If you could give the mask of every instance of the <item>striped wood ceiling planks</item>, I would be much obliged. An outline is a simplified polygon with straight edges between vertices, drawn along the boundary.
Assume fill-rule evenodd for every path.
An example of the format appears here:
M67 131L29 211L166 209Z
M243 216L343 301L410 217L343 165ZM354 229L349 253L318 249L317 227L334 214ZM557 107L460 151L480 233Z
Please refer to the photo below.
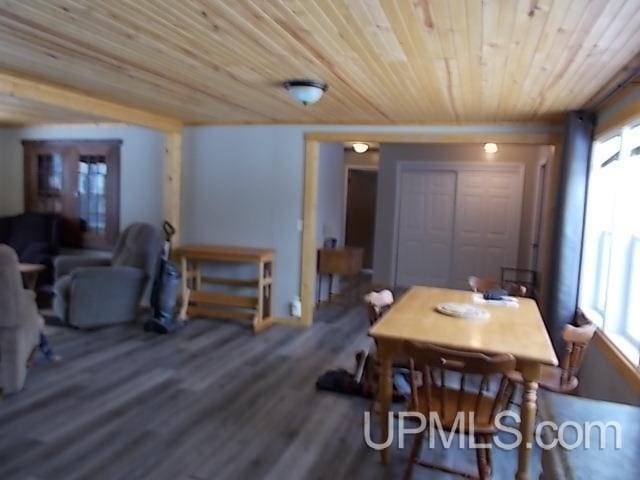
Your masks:
M0 0L0 69L73 88L101 98L181 120L188 124L233 123L419 124L555 120L566 110L580 108L640 52L640 0L131 0ZM280 86L283 80L298 77L318 78L329 83L329 91L319 103L309 108L294 103ZM26 112L18 113L18 99L11 100L17 121L31 121ZM65 117L69 112L50 110L53 120ZM34 110L34 118L47 112Z

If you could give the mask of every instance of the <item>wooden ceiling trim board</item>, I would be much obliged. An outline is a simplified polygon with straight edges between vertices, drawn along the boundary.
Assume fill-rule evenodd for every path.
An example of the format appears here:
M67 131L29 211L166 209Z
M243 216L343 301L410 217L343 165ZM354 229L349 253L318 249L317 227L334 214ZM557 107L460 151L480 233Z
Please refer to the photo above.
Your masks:
M418 90L417 98L424 98L424 105L414 102L418 112L419 118L427 118L435 112L440 112L447 108L442 96L440 87L434 71L427 63L427 54L422 43L422 35L421 30L424 24L419 21L414 10L409 2L387 2L384 9L393 21L400 26L399 36L402 44L407 46L410 64L406 66L411 76L411 82Z
M4 72L0 72L0 93L61 107L66 109L103 117L122 122L140 125L159 130L172 132L182 129L182 124L179 120L158 115L112 102L97 99L76 91L23 78Z
M531 70L531 74L524 83L523 92L526 92L526 97L521 99L518 104L519 108L526 109L529 114L535 115L535 106L541 107L539 100L547 90L545 86L553 75L552 67L558 65L565 50L571 39L570 34L577 25L580 19L579 13L584 11L584 6L580 0L568 2L566 10L554 9L550 12L539 46L539 51L535 56ZM526 108L531 104L533 108Z
M395 68L402 68L402 77L408 89L412 92L413 98L423 98L425 103L421 105L414 102L412 113L413 118L422 118L427 117L434 108L433 98L436 98L435 91L432 85L429 73L424 67L424 61L417 52L416 46L410 33L410 28L401 13L398 7L398 2L384 2L384 12L392 23L400 26L398 33L398 40L403 46L407 60L406 65L399 65Z
M495 44L491 45L492 49L493 64L492 75L491 74L494 95L488 98L491 102L490 109L494 112L494 116L489 120L493 121L497 120L500 112L500 101L501 97L504 92L504 81L509 52L510 40L513 35L513 30L515 22L517 3L510 0L501 0L498 4L498 13L496 29Z
M552 132L532 133L507 132L501 133L483 132L479 133L469 132L436 133L430 132L407 133L403 132L380 132L354 131L352 132L305 132L305 139L321 142L349 142L356 138L366 142L391 143L438 143L447 144L472 143L483 144L488 141L504 144L527 144L556 145L560 143L563 138L562 134Z
M444 48L442 42L439 31L444 26L441 26L441 18L438 17L433 10L434 2L423 1L418 4L411 4L414 11L414 19L422 19L421 26L418 31L421 39L421 46L425 49L427 58L432 64L434 83L438 86L439 96L442 100L444 108L434 113L439 116L448 114L452 120L457 121L457 114L454 102L451 96L451 87L448 67L445 60ZM433 25L434 28L428 28L427 25Z
M459 64L460 84L469 86L469 88L462 88L460 94L462 109L472 118L477 118L475 110L474 100L472 85L476 84L473 77L472 70L472 59L470 55L469 42L469 32L467 18L467 2L447 2L448 16L454 20L452 27L452 34L454 53L454 57L459 59Z
M377 82L381 82L382 91L390 92L385 98L376 96L376 98L388 105L390 101L398 101L397 106L399 117L410 116L407 112L407 98L403 95L399 100L394 93L393 97L390 93L397 91L398 86L397 79L387 64L383 62L379 62L369 49L365 46L366 38L363 31L359 29L349 11L344 4L336 2L327 2L325 13L333 24L338 26L341 36L347 44L355 51L358 56L366 61L374 67L371 75ZM393 120L397 121L398 115Z
M564 98L569 96L569 91L563 87L566 78L569 78L572 71L577 64L577 60L588 54L588 39L589 35L599 36L597 28L604 4L597 2L589 2L574 0L574 12L567 17L571 19L581 18L579 22L567 26L567 31L571 32L569 40L565 45L554 69L550 71L546 82L542 83L543 87L533 104L531 109L544 108L548 105L547 96L553 95L555 88L562 89Z
M383 95L374 97L369 93L371 100L366 100L366 94L360 91L358 87L350 84L336 66L322 53L307 42L303 42L307 47L311 49L313 57L322 65L324 66L331 75L329 78L337 79L342 85L348 85L351 92L355 93L355 96L364 100L376 115L384 121L392 120L383 112L381 105L385 102ZM286 34L293 35L294 40L298 38L299 34L290 30L288 32L284 26L284 22L279 22L278 27L285 29ZM360 28L355 18L353 21L352 29ZM368 38L365 30L362 30L362 39ZM366 79L362 85L367 85ZM388 88L392 88L391 83ZM375 97L375 103L372 101ZM384 78L383 74L380 78Z
M519 15L523 18L526 14L526 33L522 42L523 47L521 51L521 56L517 60L513 77L519 79L517 86L512 90L513 94L509 96L509 100L515 119L531 119L532 117L523 114L522 100L526 98L530 100L525 89L524 85L532 70L536 52L539 46L550 15L551 5L550 1L538 1L535 5L527 4L523 1L519 6Z
M531 5L524 0L518 0L515 2L516 14L514 18L513 35L510 40L504 72L503 87L498 106L498 116L514 115L514 112L508 112L508 108L513 104L516 93L521 87L520 83L525 80L517 76L517 68L522 57L522 52L524 48L524 42L529 28Z
M373 0L351 0L347 2L347 6L353 18L358 20L362 25L362 21L366 22L364 29L367 33L367 37L371 42L379 55L384 60L390 62L406 62L407 58L393 30L386 14L380 2Z
M482 14L482 3L471 0L467 0L466 5L466 20L468 35L468 42L466 47L471 72L470 77L471 78L469 91L471 94L473 109L473 116L479 120L483 118L480 102L483 92L481 83L473 79L481 79L482 71L482 46L483 26L481 22L474 21L475 18L481 18Z
M625 18L626 7L631 7L637 19L638 7L638 1L633 7L632 2L626 2L617 15L612 15L610 19L606 13L608 5L614 12L619 4L613 3L603 5L603 10L589 13L596 19L585 39L580 43L580 49L569 47L573 55L564 52L563 59L557 64L561 66L564 62L568 63L561 76L557 67L549 82L545 86L545 95L541 96L536 105L546 110L555 102L559 103L559 109L563 109L571 101L573 90L573 85L584 84L580 79L590 82L599 75L603 59L595 50L599 44L606 45L608 49L615 48L616 41L622 34L623 24L632 25L634 14ZM574 36L579 34L582 30L579 28L574 30ZM602 6L602 4L591 3L588 7ZM585 70L580 67L588 64L591 70ZM623 19L622 23L617 22L616 19ZM561 94L567 101L562 102ZM584 12L589 12L590 8L585 8ZM627 11L627 15L632 12Z
M448 91L445 85L441 81L437 65L428 63L443 56L439 36L436 30L436 20L433 15L429 1L425 0L415 0L411 2L394 2L399 9L404 23L409 29L410 37L414 40L418 57L416 61L420 64L423 74L419 80L427 85L433 109L432 115L437 116L451 115L452 119L456 115L448 98ZM439 29L439 21L437 24Z
M408 61L407 54L401 46L396 35L380 34L379 24L386 29L386 25L390 25L388 12L382 9L381 4L375 1L360 0L347 2L347 6L354 22L360 22L361 28L372 47L372 55L385 60L378 63L387 65L390 72L389 76L392 81L392 91L394 96L400 96L406 99L411 97L416 98L420 96L420 81L415 77L415 73ZM408 102L404 100L406 115L410 118L417 118L420 114L419 106L414 102ZM387 47L383 38L392 44ZM359 5L360 9L354 9L352 5ZM386 51L396 51L395 53L385 54ZM403 91L407 95L400 95L398 91ZM402 50L401 55L396 50Z
M434 33L438 38L436 55L435 62L437 77L441 85L445 100L455 120L458 124L461 120L460 115L460 110L464 106L459 102L457 90L461 84L460 79L459 71L455 54L455 48L450 30L452 28L448 10L445 3L430 1L427 6L429 6L434 25L438 26Z
M606 64L611 65L613 71L618 71L624 68L627 63L627 58L633 58L633 55L639 51L640 47L640 36L638 32L640 28L640 10L637 10L630 23L626 24L616 37L609 48L621 54L622 59L608 59L606 54L591 54L586 60L599 58L602 59L595 64L587 61L583 63L589 63L592 67L591 71L586 71L582 66L576 70L577 81L571 84L571 90L574 94L573 99L580 93L591 96L608 80L609 75L603 67Z
M377 34L361 25L362 18L357 17L346 2L335 2L327 8L327 14L331 15L332 21L338 25L342 36L349 47L356 51L371 65L375 66L377 73L371 76L382 86L380 92L386 92L386 95L381 95L377 105L384 104L388 109L391 101L397 101L397 107L399 115L406 118L412 118L417 114L416 105L409 101L408 96L399 94L400 91L411 92L416 95L416 86L409 83L405 75L400 74L398 65L383 61L378 56L370 37ZM393 121L398 121L396 116Z
M459 69L455 51L455 46L452 31L453 27L448 7L446 3L440 2L429 2L430 11L434 24L438 26L437 33L439 38L440 58L436 63L440 80L443 86L447 101L453 113L456 123L461 121L460 115L464 105L460 89L461 82Z
M0 94L0 123L16 125L51 123L51 122L62 123L94 123L111 121L103 117L81 113L63 108L4 94Z

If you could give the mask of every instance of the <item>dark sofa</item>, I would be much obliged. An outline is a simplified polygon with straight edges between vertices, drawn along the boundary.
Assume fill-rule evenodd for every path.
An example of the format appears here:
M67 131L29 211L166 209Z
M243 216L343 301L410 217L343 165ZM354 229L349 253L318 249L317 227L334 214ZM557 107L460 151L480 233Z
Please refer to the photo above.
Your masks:
M54 214L34 213L24 213L15 216L5 217L0 217L0 242L8 245L16 251L20 262L42 264L46 266L46 270L39 277L38 284L53 284L53 259L58 253L60 239L59 216Z

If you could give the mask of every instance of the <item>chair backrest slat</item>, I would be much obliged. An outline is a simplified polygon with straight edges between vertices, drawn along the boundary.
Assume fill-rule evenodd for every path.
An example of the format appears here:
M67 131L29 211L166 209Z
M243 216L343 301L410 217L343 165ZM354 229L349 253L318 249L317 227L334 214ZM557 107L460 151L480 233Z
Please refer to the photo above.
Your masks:
M438 412L442 419L448 419L457 412L447 410L447 405L453 405L457 411L463 411L465 402L470 402L468 406L473 405L476 417L479 415L485 389L491 385L491 377L498 375L502 376L495 400L492 406L491 415L495 415L499 407L506 404L506 379L505 374L515 369L515 358L510 355L488 355L477 353L458 351L430 345L405 342L404 347L404 352L411 360L411 387L415 405L417 405L418 389L415 379L415 369L423 372L423 380L421 388L426 394L428 411L434 411L431 407L435 402L439 407ZM447 383L447 377L454 374L459 375L458 388L451 382ZM481 377L479 384L473 385L470 381L469 376ZM434 374L433 369L439 369L438 383ZM456 396L448 399L449 394Z

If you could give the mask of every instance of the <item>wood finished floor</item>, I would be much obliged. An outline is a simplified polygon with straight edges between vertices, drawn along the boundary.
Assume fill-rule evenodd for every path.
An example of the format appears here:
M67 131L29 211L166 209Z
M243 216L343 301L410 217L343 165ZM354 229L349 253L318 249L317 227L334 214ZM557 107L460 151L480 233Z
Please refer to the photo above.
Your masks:
M329 306L322 309L313 328L305 331L278 326L256 336L240 324L197 319L175 336L159 336L143 332L139 325L118 326L90 332L48 326L51 342L64 361L58 366L39 360L29 373L25 390L0 402L0 480L107 479L272 479L400 479L409 450L394 450L392 464L382 467L378 454L365 446L362 433L362 412L369 404L365 400L315 391L315 378L329 368L342 367L352 369L354 352L368 344L364 309ZM474 452L436 449L423 454L457 468L476 469ZM514 478L516 452L494 451L495 479ZM413 479L450 479L458 477L416 467Z

